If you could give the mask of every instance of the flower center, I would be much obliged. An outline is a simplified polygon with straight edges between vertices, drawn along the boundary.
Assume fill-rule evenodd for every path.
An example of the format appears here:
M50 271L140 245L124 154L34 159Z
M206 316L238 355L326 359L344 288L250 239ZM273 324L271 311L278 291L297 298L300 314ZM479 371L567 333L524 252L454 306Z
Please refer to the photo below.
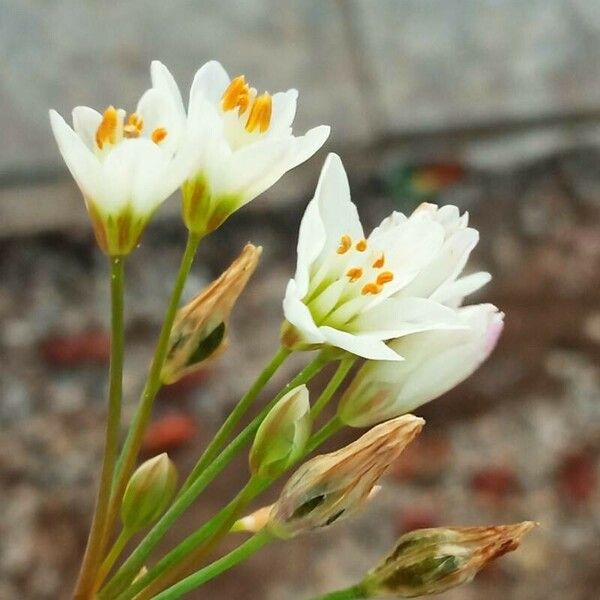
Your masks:
M381 292L384 286L395 278L392 271L387 270L383 270L385 263L385 255L380 250L371 264L370 274L374 279L363 284L361 290L361 295L375 295ZM368 247L368 240L362 239L354 244L351 238L347 233L341 236L339 244L336 250L337 254L343 255L354 250L359 253L364 253ZM351 266L346 270L345 274L350 283L355 283L362 279L365 274L365 269L361 266Z
M244 127L249 132L253 132L257 130L261 133L266 132L270 125L272 113L272 99L269 93L266 92L258 96L255 88L251 88L245 81L245 76L241 75L232 80L223 94L221 101L222 110L226 112L237 109L239 118L244 116L246 120Z
M141 116L134 112L129 115L125 123L122 122L120 113L113 106L109 106L104 112L100 123L96 131L95 139L98 149L102 150L108 145L115 145L124 138L139 138L144 129L144 120ZM168 136L168 130L163 127L158 127L153 129L150 135L150 139L157 145L161 142Z

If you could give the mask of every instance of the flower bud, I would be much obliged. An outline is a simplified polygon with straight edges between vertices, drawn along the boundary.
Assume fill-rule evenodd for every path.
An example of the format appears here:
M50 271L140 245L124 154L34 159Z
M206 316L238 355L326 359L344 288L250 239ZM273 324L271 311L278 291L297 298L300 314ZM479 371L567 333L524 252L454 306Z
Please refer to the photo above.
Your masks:
M379 478L422 428L424 421L412 415L406 415L376 426L356 441L335 452L315 457L301 466L288 481L270 512L269 527L273 534L283 538L292 537L309 530L324 527L355 512L363 506L372 494Z
M166 384L174 383L188 373L196 370L201 362L209 358L214 358L225 350L227 344L228 322L232 309L256 267L263 248L247 244L239 256L219 278L214 281L189 303L178 311L171 333L167 355L161 374L161 381Z
M404 361L369 361L359 370L340 400L338 407L338 416L343 423L355 427L363 427L407 413L445 393L472 374L489 355L495 346L503 327L503 314L492 304L484 304L457 309L459 318L464 328L429 331L409 335L396 339L388 345L402 357Z
M498 557L517 548L522 538L536 523L524 522L520 524L486 527L448 528L421 529L411 532L401 537L392 551L380 564L367 574L360 587L365 593L365 597L400 597L407 598L439 593L472 580L475 575L488 563Z
M277 476L293 463L301 454L309 437L311 429L310 407L308 390L305 385L300 385L283 396L269 412L261 424L256 434L249 458L251 472L255 475L266 478L273 478Z
M175 466L165 452L144 462L132 475L125 490L121 507L121 513L124 529L134 532L146 527L156 521L166 509L173 497L176 489L177 473Z
M266 527L269 522L270 513L274 505L267 505L242 518L238 519L234 524L231 529L232 532L244 532L257 533Z

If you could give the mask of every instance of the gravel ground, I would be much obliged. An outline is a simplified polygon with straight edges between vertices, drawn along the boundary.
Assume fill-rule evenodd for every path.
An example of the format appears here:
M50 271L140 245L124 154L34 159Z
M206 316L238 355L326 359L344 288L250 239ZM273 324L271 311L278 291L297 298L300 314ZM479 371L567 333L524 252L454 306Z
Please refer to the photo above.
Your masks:
M441 596L448 599L595 600L600 582L600 507L598 485L600 454L600 220L600 159L593 151L583 150L495 173L462 167L438 188L433 200L456 203L469 210L483 237L475 261L496 275L484 298L498 304L507 314L507 328L496 354L473 379L421 411L429 422L422 436L399 461L374 503L358 519L332 527L326 535L310 536L269 548L237 569L236 575L205 587L211 598L303 598L353 581L393 544L395 537L415 527L510 522L529 518L542 523L518 551L484 572L473 584ZM101 453L108 346L106 264L87 236L64 234L0 241L0 490L0 600L68 598L84 543ZM248 239L265 247L262 264L236 311L229 353L198 375L164 390L157 403L156 418L146 445L147 453L168 449L184 473L227 411L275 347L281 314L281 297L295 259L290 249L301 205L278 212L245 211L203 247L185 293L189 297L225 266ZM152 227L128 264L127 313L128 348L124 387L129 417L141 386L183 240L179 223L168 222ZM418 167L397 164L390 158L394 179L378 174L363 186L361 209L373 223L403 197L402 209L424 198L412 188ZM233 494L247 471L241 460L228 476L217 480L203 502L191 508L165 545L189 531ZM348 441L357 433L343 432L333 445Z

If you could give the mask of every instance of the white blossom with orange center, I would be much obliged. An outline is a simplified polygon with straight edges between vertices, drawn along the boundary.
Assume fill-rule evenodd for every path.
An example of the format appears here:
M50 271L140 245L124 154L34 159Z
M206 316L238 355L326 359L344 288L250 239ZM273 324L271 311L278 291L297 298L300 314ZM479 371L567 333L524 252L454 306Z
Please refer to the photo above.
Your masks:
M167 68L155 60L151 67L152 87L143 94L134 112L127 114L125 110L109 106L102 114L83 105L73 109L73 128L54 110L50 111L51 125L62 156L83 194L99 244L106 253L112 255L126 255L135 247L143 229L159 205L181 185L190 171L189 154L185 154L186 115L177 85Z
M297 91L293 89L271 95L267 92L260 93L241 76L231 79L219 62L210 61L198 70L192 85L188 110L189 128L196 143L192 173L183 187L183 216L187 227L196 233L204 234L217 228L227 217L270 187L288 171L310 158L326 141L330 128L326 126L315 127L302 136L293 136L292 125L296 111Z
M296 275L289 281L283 305L286 321L283 326L282 343L297 350L331 345L365 358L380 360L402 360L401 355L387 345L386 341L417 332L440 329L458 329L466 327L456 311L466 294L474 291L490 279L486 272L458 278L478 240L478 231L467 227L467 215L461 216L454 206L440 207L424 203L408 217L395 211L366 237L355 206L351 201L348 180L340 158L330 153L324 165L314 198L308 205L300 227Z

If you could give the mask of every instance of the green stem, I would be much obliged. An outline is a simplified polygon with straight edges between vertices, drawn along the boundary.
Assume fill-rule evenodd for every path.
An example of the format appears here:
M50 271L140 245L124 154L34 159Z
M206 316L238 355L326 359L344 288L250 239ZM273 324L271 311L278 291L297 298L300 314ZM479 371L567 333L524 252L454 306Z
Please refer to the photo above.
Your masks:
M285 387L226 447L221 453L175 500L167 511L148 533L138 546L100 593L99 597L104 600L114 597L125 589L140 569L156 545L175 521L194 501L197 497L209 484L253 438L260 424L272 407L288 390L312 379L327 363L329 359L326 353L320 353L292 380Z
M133 532L123 528L110 551L102 563L95 580L94 588L97 590L102 584L109 573L118 557L119 557L125 546L133 534Z
M185 574L184 569L189 565L199 564L201 558L214 547L215 541L219 541L223 535L227 533L237 518L238 514L244 510L248 503L268 486L271 482L257 478L251 478L232 501L217 514L167 554L142 577L123 592L117 600L129 600L135 597L136 600L143 600L154 597L154 594L160 592L162 588L176 581L180 575Z
M234 550L216 561L194 573L167 589L155 596L152 600L174 600L181 597L186 593L207 582L251 556L273 539L268 532L260 532L250 538Z
M354 355L349 355L341 360L336 371L331 379L312 408L310 414L313 422L316 420L322 411L327 405L343 381L357 359Z
M214 461L226 440L239 421L247 411L252 403L260 392L291 353L288 349L281 347L256 379L250 388L239 401L215 435L194 467L187 479L182 486L180 493L186 490L191 484L206 468L210 463Z
M166 357L171 329L175 318L184 286L188 276L201 238L197 235L190 232L187 241L158 340L145 386L139 401L137 409L129 428L128 434L121 454L118 459L113 478L111 499L102 544L105 548L115 523L124 491L136 462L146 427L150 418L154 401L161 386L160 374Z
M305 456L313 451L333 435L343 428L344 425L336 415L331 420L324 425L321 429L311 436L305 449L304 456Z
M327 594L314 597L310 600L358 600L368 598L368 594L361 584L360 584L332 592Z
M123 359L124 353L124 257L110 257L111 269L111 354L109 372L108 415L106 429L104 455L100 481L95 510L87 545L74 595L75 600L88 600L93 590L94 580L101 558L103 547L103 538L108 516L111 487L117 456L121 411Z

